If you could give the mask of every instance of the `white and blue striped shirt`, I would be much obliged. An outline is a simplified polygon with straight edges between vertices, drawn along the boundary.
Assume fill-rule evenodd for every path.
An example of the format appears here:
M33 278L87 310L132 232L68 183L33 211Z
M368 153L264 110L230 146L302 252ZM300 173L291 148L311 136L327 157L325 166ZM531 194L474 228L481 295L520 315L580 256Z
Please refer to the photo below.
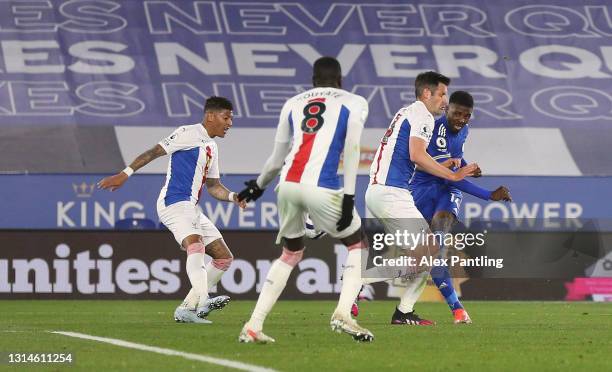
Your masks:
M381 140L370 169L370 184L378 184L408 189L410 180L416 165L410 160L409 143L409 137L418 137L429 143L432 137L434 126L434 118L421 101L417 101L412 104L399 110Z
M159 143L170 157L168 165L165 185L161 189L159 199L163 198L166 206L182 201L189 201L196 205L199 200L202 188L207 178L219 178L218 159L218 148L216 142L210 138L202 124L198 124L182 126L176 129L172 134L161 141Z

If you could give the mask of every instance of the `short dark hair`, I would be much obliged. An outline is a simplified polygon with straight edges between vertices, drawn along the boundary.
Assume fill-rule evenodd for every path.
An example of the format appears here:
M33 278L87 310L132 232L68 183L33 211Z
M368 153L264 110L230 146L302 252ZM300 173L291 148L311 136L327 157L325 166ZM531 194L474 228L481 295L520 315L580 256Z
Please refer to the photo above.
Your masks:
M318 59L314 62L313 69L313 85L330 84L335 84L341 80L342 76L340 63L333 57L326 56Z
M218 96L212 96L205 100L205 104L204 111L215 111L228 110L233 111L233 106L231 101L226 98Z
M434 92L437 87L439 83L441 83L447 86L450 84L450 78L447 77L437 72L433 71L429 71L418 74L415 80L415 93L417 98L421 96L425 88L429 88L431 92Z
M465 91L456 91L451 94L451 95L449 99L449 103L451 104L455 104L463 106L470 108L473 108L474 104L474 100L471 94Z

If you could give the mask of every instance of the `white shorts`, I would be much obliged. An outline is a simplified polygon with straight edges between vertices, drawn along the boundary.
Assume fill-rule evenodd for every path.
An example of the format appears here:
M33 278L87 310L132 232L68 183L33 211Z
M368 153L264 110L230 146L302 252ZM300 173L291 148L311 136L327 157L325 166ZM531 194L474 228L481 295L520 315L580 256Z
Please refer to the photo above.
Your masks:
M222 238L221 234L211 221L203 214L201 208L197 205L195 205L188 201L177 202L169 206L165 206L163 199L159 199L157 203L157 210L160 221L171 231L179 245L184 249L182 242L188 235L198 235L202 237L202 241L205 246L218 239Z
M326 232L332 237L340 239L348 237L361 229L361 220L357 210L353 208L353 218L349 227L339 232L336 227L342 213L343 190L334 190L291 182L280 182L276 189L278 200L278 210L280 221L280 227L276 243L280 243L282 238L298 238L305 235L305 220L308 213L314 225L315 229Z
M377 184L368 186L365 196L366 204L368 209L383 225L387 233L394 233L397 231L407 231L416 233L422 231L428 231L429 227L427 222L416 207L410 191L405 189Z

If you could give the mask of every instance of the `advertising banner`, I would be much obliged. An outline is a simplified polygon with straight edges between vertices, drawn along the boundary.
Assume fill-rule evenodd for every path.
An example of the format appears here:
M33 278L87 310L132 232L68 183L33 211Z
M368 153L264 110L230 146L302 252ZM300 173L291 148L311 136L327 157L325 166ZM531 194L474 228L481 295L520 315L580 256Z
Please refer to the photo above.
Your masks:
M186 295L190 286L185 270L185 256L168 231L39 231L0 231L0 299L180 299ZM508 238L501 234L491 239L487 246L461 253L462 259L471 260L477 264L451 268L457 289L465 299L526 300L578 300L611 298L610 285L612 270L609 248L579 244L575 246L563 244L568 236L562 234L534 237L528 233ZM242 232L230 231L224 233L224 239L234 255L234 262L210 294L227 294L236 299L255 299L260 292L271 264L280 254L280 247L274 244L275 234L268 232ZM283 299L337 299L342 284L341 275L347 252L346 247L328 238L307 241L304 258L293 271L282 296ZM405 277L374 284L376 300L396 297L402 292L397 290L405 285ZM479 268L477 259L482 253L501 262L500 270L483 264ZM609 247L612 240L611 233L600 236L604 246ZM550 246L542 247L544 240ZM425 296L430 300L438 297Z
M156 204L159 192L165 181L165 175L135 175L119 190L112 192L97 189L95 185L105 175L0 175L0 193L2 200L0 207L0 229L113 229L117 220L129 218L148 219L158 223ZM604 177L482 177L471 181L492 191L502 184L508 187L514 199L512 203L488 202L466 195L459 209L459 219L530 219L554 218L570 219L588 218L612 219L612 206L607 202L599 200L599 196L606 195L612 187L612 178ZM278 214L273 183L260 198L243 210L230 203L213 199L203 189L200 205L204 213L219 229L278 230ZM369 181L368 176L358 176L356 192L356 206L362 218L371 216L365 207L364 195ZM221 180L230 190L237 191L243 189L245 180L252 179L253 175L222 176Z
M185 270L186 253L180 249L168 230L148 232L72 231L0 231L0 299L47 298L75 299L80 298L103 299L164 299L184 297L191 288ZM275 245L275 233L229 232L224 235L224 239L235 257L230 269L224 274L214 293L226 293L242 299L255 299L262 286L272 261L280 256L280 248ZM333 242L324 240L310 243L308 257L301 262L292 275L285 291L285 298L306 298L306 294L314 294L314 299L336 299L341 286L340 274L346 255L346 248L342 245L334 246Z

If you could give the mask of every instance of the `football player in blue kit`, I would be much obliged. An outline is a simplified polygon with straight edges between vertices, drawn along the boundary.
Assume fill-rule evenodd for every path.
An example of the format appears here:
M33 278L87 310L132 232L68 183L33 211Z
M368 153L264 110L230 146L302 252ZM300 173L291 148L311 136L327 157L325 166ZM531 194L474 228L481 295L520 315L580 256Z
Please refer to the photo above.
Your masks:
M466 179L456 182L451 182L417 169L410 182L410 189L417 207L423 216L430 224L431 232L443 234L449 233L456 223L462 198L462 191L484 200L501 201L512 201L508 188L501 186L493 191L486 190L472 183ZM455 169L468 163L463 158L463 148L469 132L468 124L473 111L473 97L466 91L456 91L450 96L448 109L445 115L435 121L434 132L427 151L434 159L449 168ZM471 319L459 300L452 283L448 266L433 266L431 273L432 279L444 297L452 312L455 324L466 323L471 323ZM415 301L420 296L414 294L402 297L402 300ZM418 319L422 321L412 322L412 324L434 324L423 319ZM479 168L472 177L480 177L482 173Z

